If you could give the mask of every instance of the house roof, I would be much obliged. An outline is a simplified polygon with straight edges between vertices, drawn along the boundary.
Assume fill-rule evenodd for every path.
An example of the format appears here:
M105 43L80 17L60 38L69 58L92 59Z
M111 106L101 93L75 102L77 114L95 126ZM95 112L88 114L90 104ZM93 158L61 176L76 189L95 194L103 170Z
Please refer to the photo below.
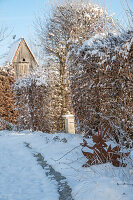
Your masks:
M33 54L29 47L24 39L25 38L19 38L19 39L15 41L11 44L9 48L10 48L7 54L3 59L2 61L4 62L2 62L4 65L8 63L11 64L12 64L13 61L17 52L22 41L24 42L33 58L35 60L36 64L37 62L34 55Z
M14 57L18 48L21 41L21 38L20 38L17 40L13 43L12 43L8 54L6 58L6 62L11 63L12 63Z

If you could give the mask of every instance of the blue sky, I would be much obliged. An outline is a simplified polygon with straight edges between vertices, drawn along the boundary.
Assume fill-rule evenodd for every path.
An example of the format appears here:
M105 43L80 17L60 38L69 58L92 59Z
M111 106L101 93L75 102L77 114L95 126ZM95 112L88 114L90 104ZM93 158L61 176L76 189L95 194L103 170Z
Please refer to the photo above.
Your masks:
M31 31L32 32L33 30L33 22L36 14L40 12L44 6L45 1L43 0L0 0L0 25L4 25L8 27L11 31L13 29L12 33L17 35L17 38L22 36L28 38Z
M47 12L46 5L48 4L49 0L0 0L0 25L5 25L9 27L9 29L13 30L12 34L16 34L18 38L24 36L27 40L30 36L30 34L34 32L33 23L33 22L35 19L35 15L40 15L41 11L42 13L43 7ZM96 0L96 2L102 2L102 5L105 1L105 6L107 6L111 12L115 13L117 17L121 18L123 14L124 11L122 10L121 1L122 0ZM133 0L128 0L129 3L132 8L133 8Z
M35 18L35 15L40 15L41 11L42 13L43 7L45 10L47 3L48 5L48 0L0 0L0 25L6 25L11 29L13 29L13 34L17 34L17 38L24 36L27 40L30 36L31 32L33 33L34 29L33 26L33 22ZM122 7L120 2L122 1L120 0L101 0L95 2L105 2L105 6L110 9L110 12L115 12L117 17L122 17L123 13ZM133 8L133 0L128 0L129 3L132 8Z
M55 2L58 0L0 0L0 27L3 25L8 27L12 32L9 39L11 41L8 44L13 42L12 36L15 35L17 40L19 38L23 36L28 43L34 34L34 30L33 23L35 20L35 16L40 16L44 9L46 13L48 11L50 2L55 1ZM101 3L99 4L104 5L109 9L110 13L115 13L117 17L121 19L123 16L124 12L122 8L121 3L122 0L93 0L97 3ZM133 0L127 0L129 4L133 11Z

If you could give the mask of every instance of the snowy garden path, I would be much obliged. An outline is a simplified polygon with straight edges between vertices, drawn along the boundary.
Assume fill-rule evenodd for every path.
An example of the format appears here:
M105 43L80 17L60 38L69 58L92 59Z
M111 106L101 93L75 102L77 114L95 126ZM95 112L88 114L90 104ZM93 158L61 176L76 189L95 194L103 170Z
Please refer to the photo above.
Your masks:
M37 165L37 161L36 159L29 150L29 149L25 147L24 142L24 138L20 136L21 137L15 136L0 136L0 200L54 200L59 199L59 195L57 191L57 187L55 182L54 180L52 181L46 176L44 171L41 166Z
M82 156L81 147L82 137L83 136L63 133L58 134L45 134L40 132L30 133L30 131L15 132L11 131L0 131L0 200L74 200L132 200L133 198L132 194L133 188L133 172L129 173L131 168L120 169L116 168L109 163L101 165L93 166L89 168L83 168L82 165L86 162L86 158ZM88 139L91 145L92 140Z
M56 171L55 170L52 166L48 164L46 160L44 160L44 158L41 153L34 153L34 157L36 158L38 163L45 171L46 176L51 180L55 180L57 182L58 186L58 188L59 200L73 200L71 193L72 191L70 187L67 182L66 178L65 177L61 175L62 174ZM29 143L25 143L26 147L28 147L29 149L33 149L31 148Z

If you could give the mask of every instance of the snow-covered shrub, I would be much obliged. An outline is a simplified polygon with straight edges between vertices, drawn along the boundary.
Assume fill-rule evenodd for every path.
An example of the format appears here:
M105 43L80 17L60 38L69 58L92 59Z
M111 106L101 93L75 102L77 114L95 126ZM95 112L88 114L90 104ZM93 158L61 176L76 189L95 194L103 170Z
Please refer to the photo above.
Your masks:
M16 96L16 108L17 106L19 116L18 117L18 126L20 130L26 129L30 129L34 131L36 130L47 131L49 130L49 123L47 120L47 100L46 102L47 96L47 89L45 85L38 85L38 84L37 80L32 77L28 77L24 79L19 79L15 86ZM44 107L45 105L45 109Z
M77 48L74 46L69 54L68 61L70 75L72 99L72 102L75 113L76 122L78 126L77 132L82 133L82 132L89 133L98 130L98 125L102 122L106 123L110 123L111 127L119 134L132 136L133 129L132 120L132 113L133 81L132 83L133 71L133 30L131 30L120 34L112 33L103 34L99 34L91 38L87 41L79 48ZM119 141L121 138L119 135Z
M18 126L20 130L27 129L31 129L32 131L39 130L45 132L54 132L59 130L59 120L61 112L60 100L60 96L58 88L59 86L56 82L55 84L56 79L52 84L51 80L49 83L49 77L46 78L46 72L39 72L41 73L36 72L30 76L26 78L19 79L16 83L15 85L16 97L17 101L16 106L18 110L19 115L18 120Z

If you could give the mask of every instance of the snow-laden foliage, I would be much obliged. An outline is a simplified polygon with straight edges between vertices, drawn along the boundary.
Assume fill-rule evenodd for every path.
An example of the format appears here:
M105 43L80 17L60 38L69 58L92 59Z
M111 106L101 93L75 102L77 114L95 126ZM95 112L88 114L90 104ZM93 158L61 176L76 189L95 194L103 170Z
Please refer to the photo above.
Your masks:
M29 75L23 76L20 78L16 80L15 85L16 90L17 88L26 87L30 87L32 83L32 81L36 82L37 87L38 86L45 85L47 84L47 77L46 79L47 75L46 72L44 70L43 65L42 67L38 67Z
M128 54L129 50L130 51L133 40L132 35L133 37L133 29L130 29L129 31L122 33L114 31L115 32L108 32L97 34L95 36L84 42L82 46L78 49L78 54L82 53L82 51L85 52L84 59L86 61L89 55L99 57L101 60L103 65L108 59L113 58L111 59L113 60L115 59L114 54L112 58L111 56L110 54L115 53L123 54L121 55L125 58L127 58Z
M8 84L6 84L6 88L1 87L1 92L2 90L1 97L1 117L4 121L2 121L1 126L2 129L5 128L5 120L6 120L11 122L10 108L9 105L10 103L13 109L11 112L14 118L14 112L17 113L16 120L16 124L19 130L28 129L34 130L39 130L45 132L51 132L60 131L65 128L62 123L62 119L61 114L62 104L61 87L59 75L59 70L55 71L55 63L50 63L48 64L36 69L32 74L22 77L16 80L13 76L8 80L12 81L12 87ZM2 75L1 84L5 84L4 80ZM66 97L68 100L67 104L69 107L69 99ZM6 75L10 72L2 72L5 73ZM10 97L10 92L12 96ZM12 99L10 98L14 98L14 100ZM9 99L8 97L9 94Z
M34 77L29 77L29 78L22 80L24 79L19 80L18 87L17 86L15 87L16 97L16 106L18 110L18 127L20 130L27 129L35 130L48 131L49 129L49 124L46 117L47 109L47 96L48 90L46 86L44 85L38 85L36 79L35 81Z
M45 132L53 132L59 130L60 130L60 126L61 106L60 83L59 81L58 83L58 72L56 75L56 73L52 71L52 66L47 65L37 70L32 74L30 76L21 78L16 81L14 89L16 93L16 108L17 106L19 116L18 117L18 128L21 130L25 129L38 130ZM50 73L47 72L50 70Z
M83 132L87 133L91 129L97 131L98 126L100 122L109 122L114 129L120 134L128 134L132 137L133 126L132 123L132 92L133 84L132 80L133 76L133 35L133 31L132 29L128 31L121 34L112 33L104 34L97 35L92 38L84 43L80 48L73 47L69 55L68 60L68 64L70 68L70 74L72 97L72 101L76 117L76 121L79 126L79 132ZM121 140L121 137L118 139Z

